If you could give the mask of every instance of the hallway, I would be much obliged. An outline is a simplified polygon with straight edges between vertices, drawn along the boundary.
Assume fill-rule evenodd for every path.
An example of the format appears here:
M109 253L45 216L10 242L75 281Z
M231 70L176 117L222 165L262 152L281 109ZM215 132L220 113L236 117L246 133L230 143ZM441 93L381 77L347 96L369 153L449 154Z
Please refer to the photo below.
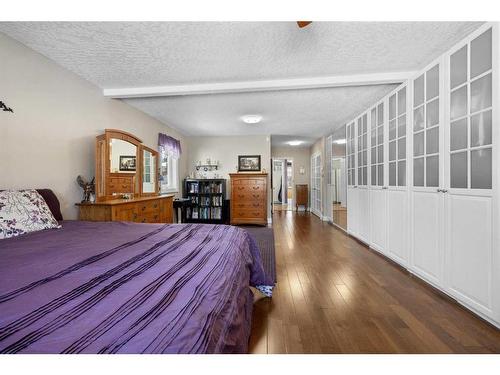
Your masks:
M261 298L254 303L253 326L249 352L255 353L500 353L500 331L481 320L406 271L315 216L305 212L276 211L273 216L278 282L272 299Z

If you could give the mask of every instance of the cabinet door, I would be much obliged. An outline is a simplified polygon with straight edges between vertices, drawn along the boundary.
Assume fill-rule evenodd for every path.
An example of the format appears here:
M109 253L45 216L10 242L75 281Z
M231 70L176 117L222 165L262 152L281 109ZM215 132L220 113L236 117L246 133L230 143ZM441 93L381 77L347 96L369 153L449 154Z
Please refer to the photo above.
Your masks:
M359 227L358 229L359 224L358 215L358 189L353 187L348 187L347 192L347 208L348 206L347 215L347 229L348 233L357 237L358 235Z
M385 102L383 101L370 110L369 122L370 136L369 140L370 150L369 156L370 168L369 194L370 214L370 246L380 252L385 254L387 242L387 211L386 206L387 202L386 189L384 189L386 166L386 128L385 124L387 116L385 112Z
M408 209L407 168L407 138L407 126L408 120L407 111L407 87L404 86L389 96L388 107L388 147L388 168L387 201L387 255L401 264L406 265L408 261L407 241L408 223Z
M444 247L443 196L442 192L443 184L443 121L444 116L442 95L443 87L442 81L443 67L440 59L412 82L412 104L413 120L411 126L411 141L412 147L411 158L413 163L411 172L412 178L410 182L411 196L411 235L410 242L411 259L410 268L424 278L438 286L443 286Z
M493 318L494 274L499 270L495 268L495 250L493 244L493 171L497 168L493 155L494 124L493 115L498 98L494 98L493 81L494 68L493 63L493 29L489 29L473 37L450 54L449 61L448 91L450 106L448 115L449 119L446 135L447 163L446 225L447 253L446 264L448 289L451 294L482 313Z

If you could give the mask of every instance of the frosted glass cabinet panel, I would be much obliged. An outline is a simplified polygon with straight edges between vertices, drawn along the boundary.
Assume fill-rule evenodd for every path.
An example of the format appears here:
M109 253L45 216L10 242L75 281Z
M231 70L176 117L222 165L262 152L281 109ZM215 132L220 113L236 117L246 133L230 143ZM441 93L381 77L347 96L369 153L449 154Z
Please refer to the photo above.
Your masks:
M413 186L437 187L440 183L439 178L439 151L440 103L440 65L436 64L425 72L425 73L414 80L414 106L413 111L414 115L413 128L413 147L414 167ZM425 159L420 157L425 155Z
M471 42L470 46L471 50L471 70L470 74L471 78L473 78L487 71L491 70L492 66L492 30L490 29L482 34Z
M376 141L371 143L371 177L370 184L373 186L383 186L384 182L384 103L380 103L370 111L370 116L371 120L370 123L371 139ZM393 134L395 131L396 122L392 122L394 127ZM367 117L367 114L362 117ZM396 111L394 108L394 114Z
M489 29L450 56L450 137L449 147L450 157L449 174L451 188L466 189L492 189L492 183L492 53L492 30ZM466 54L469 46L470 55Z
M389 98L389 161L398 161L397 167L395 163L389 165L389 186L406 186L406 128L407 124L406 119L406 87L403 87ZM398 175L402 173L402 177Z
M452 89L466 82L467 80L467 46L464 46L450 57L450 65L451 69L450 76L450 83Z

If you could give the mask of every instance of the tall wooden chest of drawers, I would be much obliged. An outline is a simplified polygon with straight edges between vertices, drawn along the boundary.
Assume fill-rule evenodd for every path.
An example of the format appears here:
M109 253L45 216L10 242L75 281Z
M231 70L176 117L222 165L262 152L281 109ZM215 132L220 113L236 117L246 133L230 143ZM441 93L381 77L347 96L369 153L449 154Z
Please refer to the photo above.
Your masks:
M231 186L231 209L230 216L232 225L247 224L267 225L267 173L235 173L230 174Z

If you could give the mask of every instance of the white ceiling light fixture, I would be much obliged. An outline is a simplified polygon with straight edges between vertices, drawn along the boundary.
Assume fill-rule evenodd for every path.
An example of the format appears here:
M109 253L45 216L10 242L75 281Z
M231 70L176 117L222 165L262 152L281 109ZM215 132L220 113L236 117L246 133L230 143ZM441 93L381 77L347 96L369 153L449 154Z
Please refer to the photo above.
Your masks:
M297 140L295 140L293 141L289 141L288 144L292 146L297 146L305 142Z
M262 116L260 115L245 115L241 117L242 121L248 124L255 124L259 123L262 119Z
M339 144L344 144L346 143L346 139L337 139L339 140L335 140L334 143Z

